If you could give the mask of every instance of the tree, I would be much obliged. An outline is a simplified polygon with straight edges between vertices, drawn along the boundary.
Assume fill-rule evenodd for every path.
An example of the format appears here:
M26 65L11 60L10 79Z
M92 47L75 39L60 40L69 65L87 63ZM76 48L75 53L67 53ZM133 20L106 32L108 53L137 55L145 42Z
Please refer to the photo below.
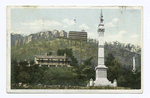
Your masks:
M18 63L16 59L14 58L12 58L11 61L11 84L19 82L17 80L17 76L19 72L18 69Z
M85 64L83 65L90 66L91 66L91 60L94 58L92 57L89 58L83 62Z
M121 68L121 63L117 60L115 58L112 53L109 53L106 59L105 64L108 68L107 73L108 71L108 79L113 82L114 79L117 79L118 80L118 79L122 73L123 70ZM120 81L118 81L118 82L119 82Z
M67 57L72 57L73 55L72 49L66 48L64 49L58 49L57 51L57 55L62 56L64 55L65 52Z
M39 65L35 64L37 65L32 65L33 63L32 59L30 62L31 66L28 66L29 63L26 61L22 61L18 62L14 59L12 59L11 64L12 68L11 66L12 70L11 68L11 83L16 83L16 84L20 82L24 83L35 84L42 82L42 78L44 74L43 73L49 68L43 68L41 67L40 69Z
M66 49L58 49L57 51L57 55L64 55L66 52L66 56L70 58L71 58L71 64L69 65L73 66L76 66L78 63L78 61L73 55L72 49L64 48Z
M116 62L115 58L112 53L109 53L106 57L105 65L108 67L109 66L115 66Z
M80 81L81 81L81 80L85 82L90 80L90 78L96 79L95 78L95 70L91 67L91 63L92 57L89 58L85 60L83 65L74 66L73 71L74 72L73 75L74 77Z
M92 67L88 66L85 66L81 71L81 76L82 76L87 80L89 81L91 78L95 79L95 71Z
M52 55L52 52L50 52L47 54L48 56Z
M71 58L71 62L70 66L77 66L78 65L78 61L73 55Z
M25 71L21 71L21 73L20 71L17 77L18 81L24 83L29 83L30 78L30 74Z

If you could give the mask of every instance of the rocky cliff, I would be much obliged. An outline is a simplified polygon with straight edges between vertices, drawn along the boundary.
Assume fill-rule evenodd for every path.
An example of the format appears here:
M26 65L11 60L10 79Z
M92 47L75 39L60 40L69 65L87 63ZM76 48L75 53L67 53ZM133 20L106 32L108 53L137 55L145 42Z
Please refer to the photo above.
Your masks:
M60 37L67 38L67 31L66 33L63 29L60 33Z
M60 33L58 30L54 30L52 31L38 32L38 33L27 35L29 36L23 36L20 34L11 34L11 46L23 44L25 44L35 40L43 39L48 38L56 38L60 37L63 38L67 38L67 31L66 33L63 29Z

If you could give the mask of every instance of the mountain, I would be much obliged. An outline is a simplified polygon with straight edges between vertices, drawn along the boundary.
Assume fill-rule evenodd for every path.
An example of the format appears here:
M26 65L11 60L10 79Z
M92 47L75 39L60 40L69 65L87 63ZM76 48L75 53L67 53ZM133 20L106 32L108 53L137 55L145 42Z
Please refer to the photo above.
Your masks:
M38 32L38 33L27 35L29 36L23 36L20 34L11 34L11 46L25 44L35 40L38 40L48 38L56 38L60 37L63 38L67 38L67 31L66 33L63 29L60 33L58 30L54 30L52 31Z
M16 42L16 39L18 43L22 41L21 40L25 39L23 38L25 37L20 34L11 34L11 46L14 46Z

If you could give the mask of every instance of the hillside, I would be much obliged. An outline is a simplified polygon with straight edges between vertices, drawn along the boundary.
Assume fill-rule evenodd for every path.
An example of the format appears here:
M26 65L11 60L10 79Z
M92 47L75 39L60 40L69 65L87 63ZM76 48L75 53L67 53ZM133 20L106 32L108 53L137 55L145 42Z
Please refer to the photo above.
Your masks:
M15 58L18 60L24 60L24 59L28 60L32 60L34 59L34 55L40 54L43 55L48 52L53 52L52 56L53 55L57 55L56 53L58 49L71 48L73 51L73 55L78 59L78 63L81 64L83 63L81 62L88 58L93 57L92 64L93 67L97 66L97 43L92 42L88 42L76 40L72 40L55 38L44 38L46 39L36 40L32 41L26 44L22 44L13 46L11 49L11 55L12 59ZM137 48L133 45L129 44L125 45L121 43L118 42L108 43L106 41L105 46L105 61L108 53L112 53L115 57L117 59L121 62L122 66L130 68L132 68L132 58L135 54L136 58L136 67L139 67L140 69L141 63L141 53L140 48ZM136 50L136 52L131 52L131 51L134 47Z

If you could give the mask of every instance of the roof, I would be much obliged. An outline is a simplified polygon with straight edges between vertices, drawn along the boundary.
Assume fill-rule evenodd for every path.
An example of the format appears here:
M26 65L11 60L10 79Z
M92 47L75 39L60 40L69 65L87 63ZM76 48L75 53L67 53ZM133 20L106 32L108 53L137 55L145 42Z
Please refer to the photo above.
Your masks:
M40 58L49 59L47 58L52 58L56 59L54 58L59 59L57 58L62 59L68 59L66 60L71 61L71 58L64 56L51 56L39 55L35 55L35 57Z
M69 31L69 33L86 33L88 32L82 31Z
M39 55L35 55L35 57L40 58L66 58L66 56L51 56Z

